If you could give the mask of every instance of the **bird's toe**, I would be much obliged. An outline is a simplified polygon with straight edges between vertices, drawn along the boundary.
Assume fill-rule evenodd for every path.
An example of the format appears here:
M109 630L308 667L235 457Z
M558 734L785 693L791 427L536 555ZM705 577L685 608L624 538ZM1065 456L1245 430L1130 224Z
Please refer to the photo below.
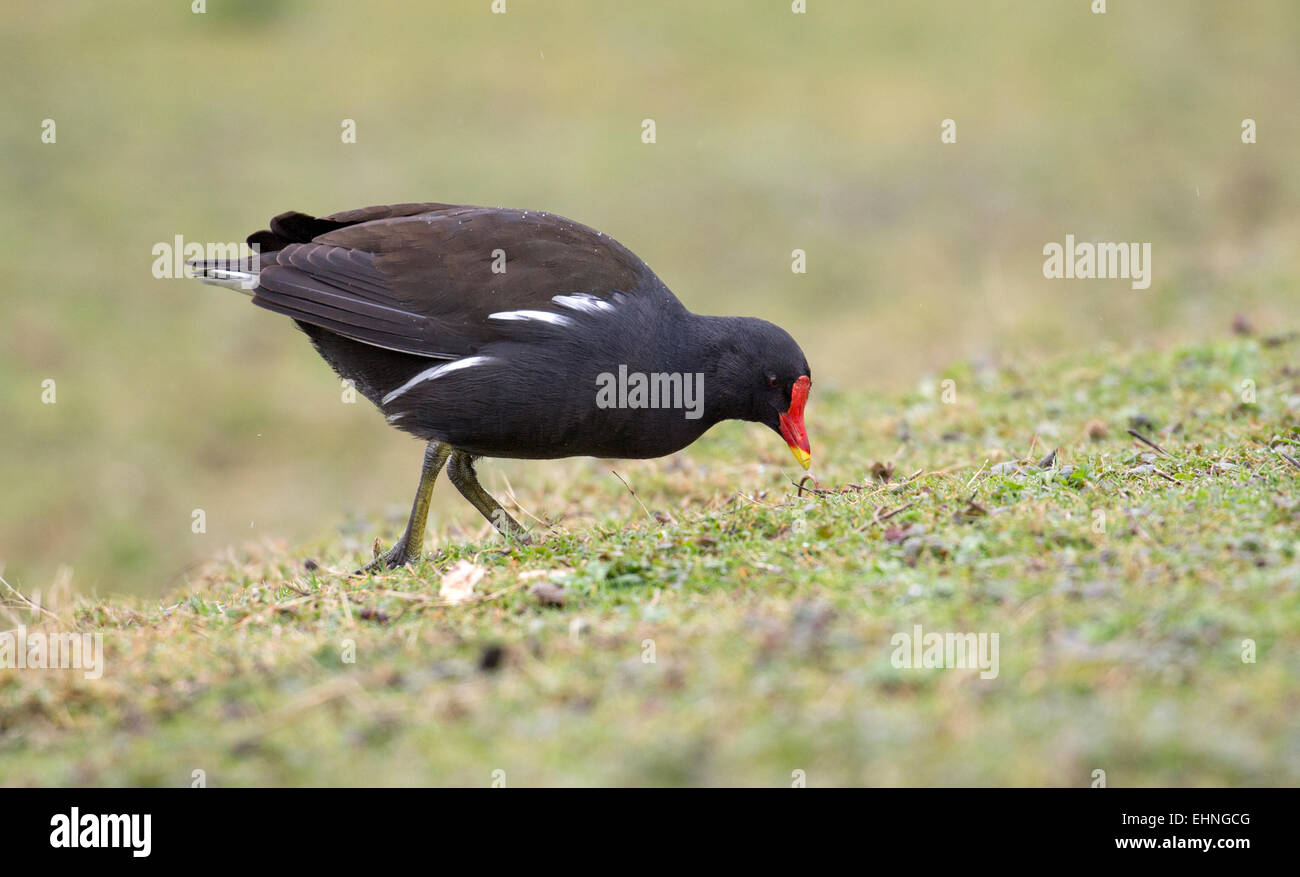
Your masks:
M409 552L405 540L399 540L394 546L387 551L376 555L373 560L357 570L355 574L363 574L395 569L412 564L418 559Z

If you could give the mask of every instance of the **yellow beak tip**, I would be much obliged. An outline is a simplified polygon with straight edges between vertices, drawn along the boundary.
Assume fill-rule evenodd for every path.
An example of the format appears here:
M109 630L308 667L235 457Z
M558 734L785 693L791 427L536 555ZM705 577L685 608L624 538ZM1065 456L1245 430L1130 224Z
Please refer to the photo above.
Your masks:
M811 454L797 447L791 446L791 450L794 456L804 470L810 469L811 461Z

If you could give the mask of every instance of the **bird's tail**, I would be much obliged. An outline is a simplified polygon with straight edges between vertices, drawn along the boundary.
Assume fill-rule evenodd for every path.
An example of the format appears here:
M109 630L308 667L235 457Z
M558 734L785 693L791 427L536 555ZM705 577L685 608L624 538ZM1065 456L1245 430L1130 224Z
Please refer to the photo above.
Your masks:
M294 210L283 213L271 219L270 228L257 231L247 237L246 243L253 255L236 258L192 260L186 263L190 275L211 284L232 288L252 296L258 286L260 269L277 265L277 253L291 244L312 242L318 236L359 223L380 219L407 216L453 206L439 203L415 203L368 208L336 214L321 219Z
M252 295L258 284L258 278L261 268L261 255L255 252L248 256L230 259L192 260L185 264L190 276L200 279L204 282L233 289Z

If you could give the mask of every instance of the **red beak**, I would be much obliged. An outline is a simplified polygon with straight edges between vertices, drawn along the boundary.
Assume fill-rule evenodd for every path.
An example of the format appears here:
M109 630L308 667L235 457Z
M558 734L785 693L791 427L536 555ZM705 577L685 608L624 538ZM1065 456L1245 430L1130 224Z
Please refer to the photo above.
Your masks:
M791 402L789 410L779 416L780 433L786 440L796 459L805 470L809 468L811 461L811 453L804 420L804 409L811 384L809 376L800 376L793 386Z

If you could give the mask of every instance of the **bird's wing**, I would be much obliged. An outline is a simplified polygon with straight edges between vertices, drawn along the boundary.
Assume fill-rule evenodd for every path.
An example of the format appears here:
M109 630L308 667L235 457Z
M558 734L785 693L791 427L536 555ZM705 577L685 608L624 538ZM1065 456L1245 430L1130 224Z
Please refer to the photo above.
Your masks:
M668 307L681 305L638 257L606 235L553 214L508 209L439 205L401 205L367 208L318 219L301 214L285 214L272 221L270 230L249 239L275 248L264 254L254 301L258 305L367 344L433 358L465 357L496 341L529 339L614 310L622 296L655 295Z

